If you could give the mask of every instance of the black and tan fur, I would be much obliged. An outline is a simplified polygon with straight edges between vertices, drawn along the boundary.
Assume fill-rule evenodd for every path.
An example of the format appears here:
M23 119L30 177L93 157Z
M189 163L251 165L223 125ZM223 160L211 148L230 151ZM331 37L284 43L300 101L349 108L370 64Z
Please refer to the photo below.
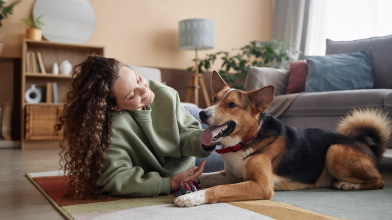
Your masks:
M314 128L300 129L286 125L265 112L266 108L273 102L274 88L270 86L257 90L248 92L230 89L217 72L213 72L212 84L214 104L200 113L202 121L210 126L220 125L230 121L235 122L235 129L229 135L221 137L220 141L227 147L231 146L254 137L240 151L222 154L225 164L225 171L200 176L203 186L213 186L205 190L180 196L175 201L176 206L192 206L207 203L239 201L239 200L272 199L275 190L293 190L333 186L337 189L345 190L364 189L382 189L384 185L381 175L377 168L377 164L389 142L391 131L391 125L387 116L379 110L355 110L341 121L336 132Z

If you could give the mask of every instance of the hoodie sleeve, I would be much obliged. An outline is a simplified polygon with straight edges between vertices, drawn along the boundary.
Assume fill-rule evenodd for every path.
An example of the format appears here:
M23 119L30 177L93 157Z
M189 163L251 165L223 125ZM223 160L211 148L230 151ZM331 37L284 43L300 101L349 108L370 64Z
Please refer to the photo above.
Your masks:
M201 140L201 135L203 131L200 124L184 107L181 103L179 97L178 93L176 91L176 111L180 136L181 141L180 141L182 153L185 157L186 156L207 157L215 148L210 148L209 150L205 150L202 145Z

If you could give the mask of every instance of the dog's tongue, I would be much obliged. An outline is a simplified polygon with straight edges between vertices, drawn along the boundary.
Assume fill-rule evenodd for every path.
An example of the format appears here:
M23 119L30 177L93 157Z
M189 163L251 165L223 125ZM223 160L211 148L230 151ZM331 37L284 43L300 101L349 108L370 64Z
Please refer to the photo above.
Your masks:
M211 126L204 130L201 136L202 144L206 145L210 145L214 137L216 136L222 131L222 127L225 127L223 126Z

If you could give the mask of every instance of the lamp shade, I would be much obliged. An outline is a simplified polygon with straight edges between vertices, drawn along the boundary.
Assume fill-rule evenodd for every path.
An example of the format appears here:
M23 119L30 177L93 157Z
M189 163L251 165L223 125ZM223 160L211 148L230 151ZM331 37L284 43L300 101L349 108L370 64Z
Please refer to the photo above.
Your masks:
M210 49L214 48L215 37L214 30L214 22L209 19L187 19L179 22L179 40L181 50L194 50L196 49L201 50Z

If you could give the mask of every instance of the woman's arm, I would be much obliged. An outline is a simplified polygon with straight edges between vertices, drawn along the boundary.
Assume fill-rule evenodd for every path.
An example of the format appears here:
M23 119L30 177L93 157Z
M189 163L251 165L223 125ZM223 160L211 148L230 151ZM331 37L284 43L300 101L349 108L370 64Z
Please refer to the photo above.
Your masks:
M195 166L183 172L182 172L171 178L165 177L161 177L158 172L150 172L146 173L141 166L133 166L130 158L126 156L127 152L121 152L120 148L113 147L114 150L109 155L109 166L103 174L97 184L97 185L101 186L102 191L111 195L118 196L122 195L129 196L157 196L161 194L168 194L172 191L178 189L183 182L189 182L193 181L203 173L205 165L205 161L201 163L199 167Z
M190 155L198 157L206 157L215 149L215 145L210 146L206 146L202 145L201 140L201 134L203 131L199 121L187 111L181 103L177 91L175 95L176 103L176 111L181 142L181 146L183 154L187 156Z

